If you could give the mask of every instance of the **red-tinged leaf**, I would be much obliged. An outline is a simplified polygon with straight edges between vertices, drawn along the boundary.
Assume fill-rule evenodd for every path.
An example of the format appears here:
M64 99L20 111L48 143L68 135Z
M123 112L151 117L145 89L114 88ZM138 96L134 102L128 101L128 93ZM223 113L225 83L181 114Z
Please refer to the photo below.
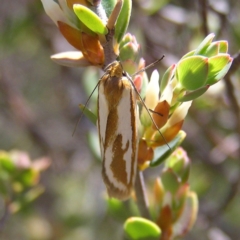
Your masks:
M58 22L57 21L58 25L60 31L65 38L72 46L81 51L82 51L83 55L86 55L86 50L85 52L82 43L82 34L80 30L74 28L63 22L59 21Z
M152 147L156 147L164 145L166 145L166 141L168 143L175 138L179 131L180 131L184 121L183 120L179 122L163 131L161 136L157 131L156 134L154 137L154 139L152 139L151 144Z
M172 234L172 212L170 206L166 205L161 210L158 218L156 223L160 228L162 231L162 239L173 239L171 238Z
M141 93L142 84L143 80L143 76L139 74L135 76L133 80L135 86L139 93L140 91Z
M84 56L94 65L102 65L104 62L104 53L102 45L100 44L98 36L91 36L87 34L83 33L82 34L82 41L83 47L86 52L87 56Z
M157 106L155 107L153 113L152 111L152 116L154 121L159 129L161 129L166 123L168 119L169 115L170 106L166 100L165 100L161 102L158 102ZM152 124L153 129L157 130L155 126L155 124Z
M145 163L145 161L147 161L152 160L153 156L153 149L147 145L146 141L142 139L139 141L138 150L138 156L137 161L138 159L138 164L140 164L140 165Z

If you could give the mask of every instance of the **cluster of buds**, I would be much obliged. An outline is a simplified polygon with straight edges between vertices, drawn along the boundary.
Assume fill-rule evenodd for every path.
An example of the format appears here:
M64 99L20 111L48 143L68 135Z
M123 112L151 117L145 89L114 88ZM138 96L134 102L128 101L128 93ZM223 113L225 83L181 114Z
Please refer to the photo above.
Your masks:
M140 170L143 170L150 166L155 166L165 161L165 166L159 177L156 179L153 193L154 199L152 206L155 217L155 222L147 220L143 218L129 218L125 223L124 227L126 234L134 239L145 237L153 237L163 239L177 239L182 237L190 231L196 219L198 208L198 203L196 193L191 191L189 187L188 180L190 168L190 162L185 151L178 147L184 139L186 134L181 130L184 120L193 100L205 93L210 86L216 83L225 76L232 63L232 58L227 54L228 46L226 41L222 41L212 42L215 34L209 34L203 41L196 50L194 50L185 55L177 64L173 65L166 71L161 80L161 84L159 84L159 73L155 69L146 88L145 101L145 105L151 110L152 120L149 116L149 111L143 107L140 116L141 123L140 132L141 136L139 141L138 164ZM139 226L143 229L148 229L140 233L136 231ZM176 149L173 153L172 149Z
M131 10L131 1L129 0L121 1L123 0L118 0L115 6L109 6L112 11L108 16L101 2L102 1L86 0L60 0L56 1L52 0L42 0L45 11L57 26L64 37L72 46L79 51L75 51L65 52L56 54L51 57L54 61L61 65L72 67L78 67L95 66L103 68L114 60L119 54L119 44L122 39L129 22Z
M178 148L167 160L165 163L165 167L162 172L160 178L156 178L154 190L155 204L153 204L159 208L155 211L159 213L157 217L156 222L162 231L163 234L167 235L167 237L162 236L162 239L173 239L177 238L182 237L191 229L196 219L198 208L198 203L196 194L194 192L190 191L188 181L190 166L190 162L185 151L181 148Z
M47 169L50 165L50 159L45 157L32 161L27 153L25 152L14 150L8 152L0 150L0 192L2 199L4 199L7 210L10 214L15 213L27 204L34 200L43 193L44 189L39 183L40 177L41 172Z
M197 49L192 51L187 54L176 64L170 66L164 74L159 85L159 75L156 69L153 72L147 87L145 98L145 104L151 111L152 117L154 121L149 117L149 112L143 108L140 116L141 124L141 139L139 145L139 149L138 160L140 169L144 169L150 165L154 166L161 162L161 157L153 155L160 146L168 144L172 150L176 148L181 143L185 136L181 129L189 108L193 100L205 93L210 86L216 83L225 76L231 65L232 59L228 53L228 45L226 41L220 41L212 42L215 34L209 34L202 42Z
M102 45L100 43L100 39L101 33L95 32L88 27L77 16L78 12L81 12L81 8L88 9L92 4L84 0L74 1L69 0L54 2L56 1L42 0L42 2L46 12L58 27L60 31L67 41L75 48L80 51L63 52L52 56L53 60L62 65L69 66L84 66L95 65L99 66L103 65L104 61L104 53ZM104 33L102 34L106 33L106 28Z
M145 65L145 62L143 58L139 58L139 49L140 47L135 37L129 33L128 33L126 34L125 34L119 45L119 59L124 69L130 76L134 74L133 78L134 79L132 79L136 88L139 92L142 92L142 86L145 79L145 82L148 81L147 77L144 71L141 72L140 70L144 69ZM140 72L137 74L134 73Z
M133 239L159 239L164 240L179 239L187 234L191 229L196 220L198 209L198 202L196 193L191 191L188 182L190 170L190 161L185 151L179 146L164 163L164 167L160 175L156 180L152 191L150 191L150 207L152 214L153 220L148 220L141 217L130 217L125 221L124 228L126 235ZM142 228L142 232L138 230Z

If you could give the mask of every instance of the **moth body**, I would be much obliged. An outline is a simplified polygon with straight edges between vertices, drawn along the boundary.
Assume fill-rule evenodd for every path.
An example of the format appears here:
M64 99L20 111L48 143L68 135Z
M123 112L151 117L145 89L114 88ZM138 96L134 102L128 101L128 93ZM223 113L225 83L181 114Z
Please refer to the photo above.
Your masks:
M106 71L99 83L98 108L98 128L101 152L101 156L103 161L102 176L108 192L109 197L113 197L122 200L128 199L134 186L137 168L137 118L137 114L136 93L129 78L118 61L115 61L107 67Z

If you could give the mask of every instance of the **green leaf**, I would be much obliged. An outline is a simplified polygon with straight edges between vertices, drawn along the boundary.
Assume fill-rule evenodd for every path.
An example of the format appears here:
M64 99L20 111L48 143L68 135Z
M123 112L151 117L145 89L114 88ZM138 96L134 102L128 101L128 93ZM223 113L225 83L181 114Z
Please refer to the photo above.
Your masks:
M219 41L220 45L219 53L227 53L228 51L228 42L226 41Z
M232 59L229 54L219 54L219 55L209 58L209 73L207 81L208 82L206 83L211 85L215 83L225 76L231 65L232 61Z
M184 204L183 209L183 211L175 224L174 223L173 230L176 236L182 236L184 233L189 232L196 220L198 209L198 201L196 193L192 192L189 192Z
M128 27L130 19L132 6L132 0L123 0L123 3L122 8L117 20L115 28L115 38L119 44L124 35Z
M190 57L195 55L195 51L197 50L193 50L189 52L182 57L181 60L185 58Z
M163 184L165 191L169 191L170 192L174 195L180 187L181 183L178 179L177 175L173 172L173 170L169 168L169 169L164 170L161 175L161 180Z
M177 99L177 101L182 102L190 101L195 99L199 97L205 93L208 89L210 86L211 85L206 85L202 87L197 89L197 90L189 92L188 92L183 96Z
M212 85L219 81L220 80L225 77L225 76L228 72L229 68L230 69L232 62L233 59L231 59L231 61L218 73L215 77L214 81L210 83L212 84Z
M168 68L164 74L161 80L160 86L160 90L162 94L165 88L168 84L170 80L171 80L174 73L175 67L176 65L174 64Z
M181 83L182 87L186 88L188 90L195 90L205 85L207 79L208 73L208 59L204 57L200 56L194 56L183 59L179 62L176 69L176 76L177 80Z
M85 80L81 82L85 92L87 96L89 96L91 100L90 102L92 103L96 103L98 98L98 90L94 88L97 86L97 85L99 81L99 70L94 67L89 67L84 70L84 71L82 79L84 79ZM92 110L93 113L97 114L97 108L96 104L88 104L91 106Z
M132 217L128 219L127 219L124 224L124 229L126 233L130 238L134 240L147 239L149 240L154 238L155 239L159 239L161 232L160 228L153 222L149 220L139 217Z
M181 130L177 135L172 141L168 143L169 147L166 145L156 148L154 152L154 159L151 161L150 166L153 167L157 166L167 159L178 146L182 143L186 136L186 134L185 132Z
M27 206L30 202L32 202L38 198L45 190L43 186L39 185L31 189L27 192L26 193L24 196L24 202Z
M20 172L16 177L14 180L19 182L25 186L26 187L36 185L36 184L39 179L39 172L36 171L32 169L28 169L24 170L20 171Z
M8 154L4 152L0 152L0 168L1 168L6 171L10 173L12 173L16 168L16 167Z
M142 86L141 89L141 93L140 94L143 99L145 98L148 84L149 82L148 76L147 75L145 71L143 74Z
M108 206L108 211L112 217L113 216L116 219L118 219L122 221L131 216L131 214L128 207L127 209L124 203L124 202L114 198L108 198L106 199Z
M204 56L211 57L217 55L219 52L220 47L220 43L218 42L214 42L210 44L207 48L204 54Z
M215 36L216 35L212 33L208 35L200 44L196 50L194 55L204 55L205 52L207 48L211 43L213 39Z
M89 29L98 34L106 35L108 32L107 28L102 20L92 11L88 8L80 4L74 4L73 9L75 13L81 22L83 22Z
M84 114L95 126L97 122L97 116L90 110L86 107L84 106L86 105L79 104L79 108L82 110L82 114Z

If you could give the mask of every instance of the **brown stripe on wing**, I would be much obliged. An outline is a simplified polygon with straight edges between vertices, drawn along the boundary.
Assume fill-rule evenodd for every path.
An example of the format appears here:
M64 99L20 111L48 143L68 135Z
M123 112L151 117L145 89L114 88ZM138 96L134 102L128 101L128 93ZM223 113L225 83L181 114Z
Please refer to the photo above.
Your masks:
M131 106L130 110L132 114L131 117L131 121L132 139L132 149L131 166L131 175L132 179L131 180L133 186L135 183L136 174L137 168L137 154L138 150L137 135L137 122L138 120L136 114L137 109L136 102L136 98L134 90L132 88L132 90L130 93L131 102Z

